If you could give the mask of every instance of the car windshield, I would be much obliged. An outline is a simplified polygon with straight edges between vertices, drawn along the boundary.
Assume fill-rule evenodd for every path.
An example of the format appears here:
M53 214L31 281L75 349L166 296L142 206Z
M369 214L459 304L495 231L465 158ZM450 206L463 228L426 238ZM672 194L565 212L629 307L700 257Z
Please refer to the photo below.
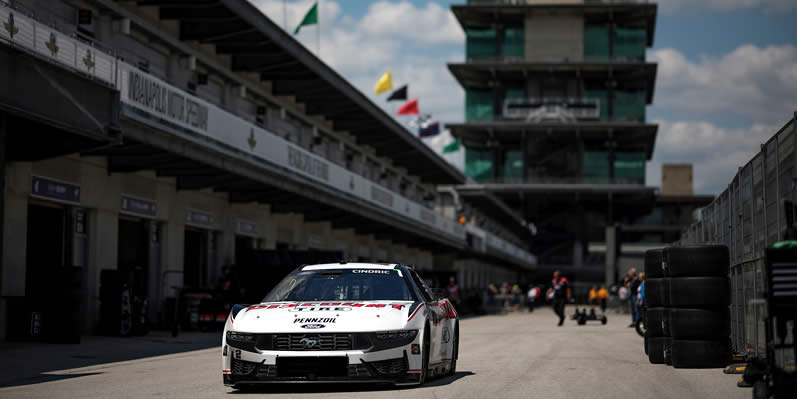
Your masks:
M408 277L398 269L365 269L334 269L303 271L293 272L284 279L264 298L263 302L296 301L343 300L380 300L415 301L414 291L409 286Z

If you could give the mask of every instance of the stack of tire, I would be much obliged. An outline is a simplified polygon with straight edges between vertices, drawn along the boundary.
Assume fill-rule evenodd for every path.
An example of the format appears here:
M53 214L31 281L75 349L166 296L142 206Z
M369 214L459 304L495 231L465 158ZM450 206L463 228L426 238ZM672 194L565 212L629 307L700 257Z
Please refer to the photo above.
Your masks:
M645 300L647 305L645 346L650 362L656 364L667 364L677 368L707 368L724 367L731 360L730 337L730 304L729 255L727 247L716 245L671 247L647 251L645 259L646 282L645 289Z

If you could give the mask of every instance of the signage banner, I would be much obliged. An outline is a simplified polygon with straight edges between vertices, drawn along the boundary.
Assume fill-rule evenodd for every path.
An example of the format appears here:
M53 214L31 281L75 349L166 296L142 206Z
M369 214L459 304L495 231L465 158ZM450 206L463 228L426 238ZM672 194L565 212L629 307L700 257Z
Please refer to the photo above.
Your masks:
M237 224L237 233L241 235L253 236L257 236L257 225L256 223L240 219L238 219Z
M80 186L37 176L32 176L32 195L55 200L79 204L80 202Z
M186 224L204 227L211 227L215 224L215 220L214 216L208 213L200 211L190 210L186 210Z
M120 207L123 212L150 217L154 217L157 213L157 209L155 201L138 198L127 195L122 195Z

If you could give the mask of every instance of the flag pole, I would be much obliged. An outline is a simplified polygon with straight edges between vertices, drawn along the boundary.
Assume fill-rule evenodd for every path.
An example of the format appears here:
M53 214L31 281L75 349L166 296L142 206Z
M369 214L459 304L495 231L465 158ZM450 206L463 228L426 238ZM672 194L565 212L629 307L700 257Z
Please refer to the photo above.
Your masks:
M321 18L320 13L320 6L321 0L318 0L318 9L317 13L318 17L317 26L317 56L320 60L321 58L320 50L321 30L321 26L320 22Z

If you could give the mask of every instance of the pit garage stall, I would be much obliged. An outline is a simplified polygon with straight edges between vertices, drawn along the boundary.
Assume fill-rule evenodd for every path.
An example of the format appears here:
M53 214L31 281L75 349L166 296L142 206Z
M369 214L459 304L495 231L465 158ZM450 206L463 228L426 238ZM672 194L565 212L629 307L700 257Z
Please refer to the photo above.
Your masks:
M430 269L435 261L432 253L478 253L467 245L465 228L431 209L305 149L261 127L224 110L121 60L110 52L81 42L0 2L0 20L13 22L14 29L1 31L3 66L8 69L2 91L5 187L3 203L2 331L12 338L76 341L81 333L94 333L101 319L112 320L98 332L113 334L141 333L166 318L167 301L187 289L211 290L224 278L222 268L245 257L262 268L307 259L314 261L356 257L362 260L395 260ZM494 263L530 268L534 257L498 236L490 238L503 257ZM68 334L60 327L63 322L47 310L50 301L66 288L72 291L59 297L74 298ZM60 279L42 278L69 270L73 273ZM41 96L19 95L27 93L53 93L43 101ZM34 285L56 280L56 287Z

